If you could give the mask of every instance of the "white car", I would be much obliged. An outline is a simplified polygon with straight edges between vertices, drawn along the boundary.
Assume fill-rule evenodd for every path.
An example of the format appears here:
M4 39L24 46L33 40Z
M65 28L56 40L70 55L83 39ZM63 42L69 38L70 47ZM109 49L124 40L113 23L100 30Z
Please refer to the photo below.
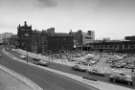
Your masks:
M41 61L37 61L35 64L44 66L48 66L49 64L49 62L48 61L40 60Z
M72 67L73 70L82 71L84 71L85 72L86 70L87 72L90 65L86 62L80 62L78 63Z
M89 69L88 72L90 74L101 76L105 76L105 73L99 71L98 69L94 68L93 69Z
M22 59L26 59L26 56L24 55L20 55L21 60Z
M127 75L123 73L112 73L109 78L111 80L109 81L115 82L119 81L120 82L126 82L130 85L132 85L132 80L131 76Z

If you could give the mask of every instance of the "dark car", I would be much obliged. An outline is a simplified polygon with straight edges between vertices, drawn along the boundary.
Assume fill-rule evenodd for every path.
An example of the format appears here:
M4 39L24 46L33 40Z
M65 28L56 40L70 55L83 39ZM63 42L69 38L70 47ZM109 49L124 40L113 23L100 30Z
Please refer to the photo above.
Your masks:
M41 59L36 58L32 58L33 61L37 61L37 62L41 60Z

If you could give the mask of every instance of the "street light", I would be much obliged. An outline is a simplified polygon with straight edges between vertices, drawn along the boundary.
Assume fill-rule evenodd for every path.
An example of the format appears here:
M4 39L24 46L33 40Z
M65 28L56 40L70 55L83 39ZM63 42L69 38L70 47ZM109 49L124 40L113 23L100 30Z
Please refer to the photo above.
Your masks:
M25 48L26 52L26 61L28 64L28 47Z
M28 64L28 46L26 46L26 60ZM27 33L24 34L25 38L29 39L29 33L25 32Z
M49 63L51 63L51 51L49 50L47 51Z
M28 64L28 51L26 51L26 53L27 57L26 55L27 58L26 59Z

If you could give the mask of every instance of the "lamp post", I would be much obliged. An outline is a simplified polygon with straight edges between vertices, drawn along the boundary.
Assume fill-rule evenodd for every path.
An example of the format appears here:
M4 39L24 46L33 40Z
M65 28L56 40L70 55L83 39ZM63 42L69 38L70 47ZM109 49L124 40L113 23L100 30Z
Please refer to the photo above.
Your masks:
M25 53L26 57L26 60L27 64L29 60L28 59L28 48L26 46L25 51L26 49L26 55Z
M26 60L28 64L28 44L26 47ZM26 32L24 35L24 37L28 39L29 40L30 39L29 35L30 34ZM26 42L28 42L27 39ZM25 24L26 24L26 23L25 22Z
M27 57L26 55L27 59L27 64L29 60L28 59L28 51L26 51Z
M49 63L51 63L51 51L49 50L47 51Z

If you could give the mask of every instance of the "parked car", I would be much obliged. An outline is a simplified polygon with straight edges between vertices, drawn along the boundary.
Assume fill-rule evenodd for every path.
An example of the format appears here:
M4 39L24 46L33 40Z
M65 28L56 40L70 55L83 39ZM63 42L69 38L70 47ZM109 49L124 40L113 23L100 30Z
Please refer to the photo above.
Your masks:
M115 61L111 60L106 60L106 63L113 63Z
M42 59L36 58L32 58L33 61L37 62L41 60Z
M83 72L87 71L89 66L91 65L86 62L80 62L78 63L72 67L73 70L82 71Z
M113 73L109 76L109 80L113 82L117 82L126 83L130 85L132 85L132 80L131 76L129 76L123 73Z
M131 69L135 69L135 65L131 64L127 64L129 65L124 66L124 68Z
M86 70L86 69L79 66L80 65L75 65L71 68L74 70L81 71L81 72L85 72Z
M21 60L22 59L26 59L27 57L24 55L20 55Z
M87 73L100 76L105 76L105 74L100 72L95 68L87 71L89 72Z
M36 62L33 62L38 65L47 66L49 65L49 62L48 61L40 60Z

